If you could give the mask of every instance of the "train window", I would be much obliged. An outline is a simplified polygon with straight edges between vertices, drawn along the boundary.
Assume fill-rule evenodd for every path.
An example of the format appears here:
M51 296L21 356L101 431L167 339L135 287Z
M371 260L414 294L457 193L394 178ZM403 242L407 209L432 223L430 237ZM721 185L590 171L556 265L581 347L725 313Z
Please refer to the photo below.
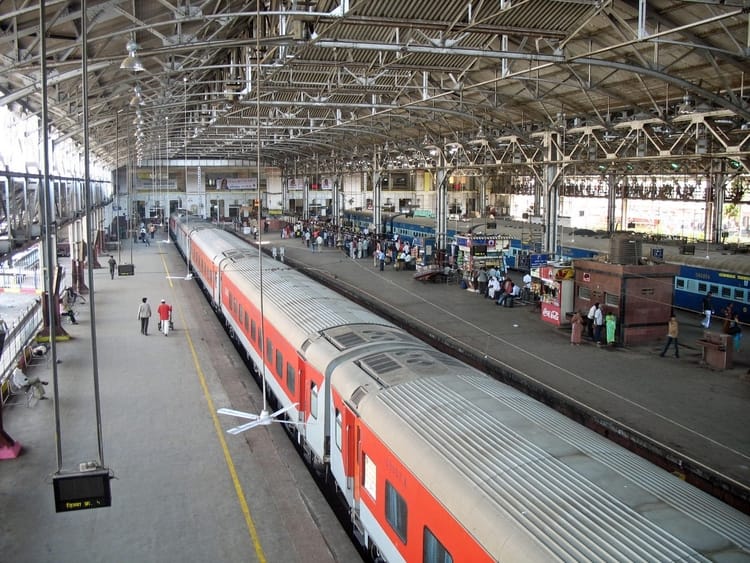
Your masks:
M734 291L734 299L738 301L744 302L746 298L745 292L744 290L735 288Z
M711 285L710 287L710 291L714 294L712 295L719 295L719 286L717 285Z
M707 293L707 284L702 282L699 282L698 285L698 293L702 293L703 294Z
M367 454L363 453L363 466L364 470L362 476L362 485L364 489L374 501L376 498L377 467Z
M273 358L273 345L271 339L267 337L266 340L266 361L268 361Z
M390 482L386 480L385 497L385 507L386 519L394 531L405 544L407 540L407 529L408 509L405 500L391 484Z
M313 419L317 419L318 407L318 388L316 384L312 383L310 387L310 414Z
M249 316L247 312L248 311L245 311L244 320L244 325L245 331L246 333L249 329Z
M720 292L721 297L727 299L731 299L731 289L733 289L729 286L721 286L720 290L721 294Z
M253 319L251 322L250 328L251 340L255 341L256 337L256 333L257 329L255 320Z
M287 362L286 367L286 385L290 392L290 393L294 394L296 385L295 374L295 370L294 366Z
M678 289L684 289L686 284L686 280L684 278L678 277L676 278L675 279L675 288Z
M275 367L276 373L279 378L283 377L283 356L280 350L276 349L276 358Z
M342 449L342 417L340 411L336 408L335 425L335 443L339 451L343 450Z
M453 563L453 558L452 557L441 543L436 538L429 528L425 527L423 537L423 563Z

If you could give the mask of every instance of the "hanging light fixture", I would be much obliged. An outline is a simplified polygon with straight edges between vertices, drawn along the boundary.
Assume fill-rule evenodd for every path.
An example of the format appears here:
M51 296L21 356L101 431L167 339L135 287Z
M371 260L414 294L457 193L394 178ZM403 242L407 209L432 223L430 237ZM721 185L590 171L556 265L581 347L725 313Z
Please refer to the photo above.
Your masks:
M126 49L128 53L127 57L121 62L120 67L121 69L136 72L144 71L145 68L137 54L137 51L139 47L134 38L131 38L126 45Z
M140 85L134 85L134 95L131 99L129 103L131 107L143 106L145 103L142 97L142 91Z

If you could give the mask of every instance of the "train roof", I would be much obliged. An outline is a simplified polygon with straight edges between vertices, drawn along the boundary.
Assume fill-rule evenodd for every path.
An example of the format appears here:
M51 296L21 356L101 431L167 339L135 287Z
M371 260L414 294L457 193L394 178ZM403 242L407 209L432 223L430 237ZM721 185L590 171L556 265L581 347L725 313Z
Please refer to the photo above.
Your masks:
M458 373L443 376L414 378L363 396L357 405L362 419L414 475L434 494L491 555L499 559L550 560L697 560L701 558L747 557L750 544L750 519L610 441L514 389L477 373Z
M235 249L224 253L227 260L222 261L225 278L233 283L256 304L260 307L261 286L264 297L264 315L275 324L293 321L293 326L277 324L290 330L295 328L299 331L295 343L301 346L301 341L313 334L335 327L345 325L363 325L374 324L388 326L395 326L366 309L353 303L338 293L316 282L279 261L264 257L261 262L258 258L258 250L242 241L237 239Z
M705 254L701 256L688 255L675 257L671 256L665 259L666 262L675 264L707 269L717 271L735 273L750 276L750 256L746 255L723 255L709 254L707 258Z

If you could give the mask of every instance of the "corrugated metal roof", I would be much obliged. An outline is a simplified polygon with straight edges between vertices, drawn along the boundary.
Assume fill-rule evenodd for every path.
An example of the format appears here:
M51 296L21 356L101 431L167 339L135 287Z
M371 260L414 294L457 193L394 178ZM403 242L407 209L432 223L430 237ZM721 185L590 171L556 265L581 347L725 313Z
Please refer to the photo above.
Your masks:
M747 66L747 22L743 2L682 2L650 0L645 5L643 26L639 27L638 3L627 0L590 1L536 0L497 2L457 2L450 0L347 2L324 0L301 5L280 0L260 3L260 15L242 0L211 3L118 2L90 0L88 26L90 141L93 151L107 161L114 161L118 112L132 121L135 85L141 90L143 123L138 143L145 161L166 158L243 159L260 138L263 158L268 165L288 159L313 159L332 150L348 156L354 144L373 146L387 139L418 144L426 135L472 138L481 124L485 130L537 131L554 125L558 114L584 117L606 127L619 112L648 111L670 120L686 92L712 106L733 111L746 122L750 115L742 98ZM72 1L47 4L47 58L50 69L50 118L55 129L82 140L81 3ZM7 32L0 42L3 103L20 102L35 113L41 108L38 0L18 6L2 3L0 18ZM137 73L120 69L128 40L135 40L144 71ZM164 147L157 142L160 136L187 140Z

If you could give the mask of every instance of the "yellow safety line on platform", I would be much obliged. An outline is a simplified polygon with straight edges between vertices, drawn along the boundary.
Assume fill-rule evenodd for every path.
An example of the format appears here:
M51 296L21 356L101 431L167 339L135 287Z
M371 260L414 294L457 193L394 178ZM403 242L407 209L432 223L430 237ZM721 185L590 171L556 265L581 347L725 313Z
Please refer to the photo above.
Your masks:
M207 385L204 373L201 368L199 359L188 328L185 326L184 330L199 380L214 426L241 508L259 563L266 563L266 558L262 548L255 524L250 512L238 475L224 436L224 431L217 416L216 409ZM161 257L170 287L174 287L171 280L169 271L163 254ZM178 310L180 318L184 318L178 305L175 305Z

